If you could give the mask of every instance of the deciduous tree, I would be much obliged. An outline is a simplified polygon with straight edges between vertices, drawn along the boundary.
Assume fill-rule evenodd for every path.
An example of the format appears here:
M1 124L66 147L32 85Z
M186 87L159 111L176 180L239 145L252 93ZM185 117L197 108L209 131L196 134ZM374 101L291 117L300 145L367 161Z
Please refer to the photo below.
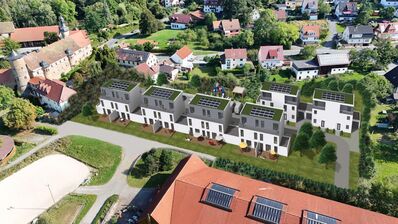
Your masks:
M324 164L326 165L336 161L337 159L335 145L328 143L322 149L319 158L319 163Z
M142 35L149 35L158 31L159 29L159 25L158 21L152 13L148 10L144 10L141 14L140 20L139 23L139 27Z
M24 99L18 98L14 98L11 103L9 109L10 107L10 109L7 114L3 116L3 120L5 125L9 128L16 129L28 129L32 128L36 118L36 109L34 105L33 105L28 101Z
M309 141L311 148L315 148L318 149L322 147L326 144L325 136L322 130L316 130L311 137Z
M159 159L160 171L168 171L172 169L173 167L173 160L172 151L163 149L162 151Z
M1 85L0 86L0 110L3 110L9 107L12 101L15 97L13 90L5 86Z
M161 86L168 83L167 75L164 73L160 73L158 76L156 82L157 80L157 85Z

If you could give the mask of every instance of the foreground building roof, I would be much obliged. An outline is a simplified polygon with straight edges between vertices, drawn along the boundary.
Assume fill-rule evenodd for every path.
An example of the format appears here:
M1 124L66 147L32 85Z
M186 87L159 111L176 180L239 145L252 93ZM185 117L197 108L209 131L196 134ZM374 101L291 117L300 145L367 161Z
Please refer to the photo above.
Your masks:
M397 218L392 217L341 203L282 187L224 171L209 167L197 156L193 155L182 160L173 173L160 190L154 200L154 204L150 207L139 223L182 224L194 223L203 224L230 224L234 223L245 224L272 223L294 224L309 223L321 223L352 224L356 223L379 224L392 224L398 222Z
M45 26L33 27L19 28L15 29L13 33L11 34L11 38L12 40L20 43L23 42L42 41L45 39L44 34L46 32L52 32L57 33L58 36L59 34L59 28L58 24L53 26Z

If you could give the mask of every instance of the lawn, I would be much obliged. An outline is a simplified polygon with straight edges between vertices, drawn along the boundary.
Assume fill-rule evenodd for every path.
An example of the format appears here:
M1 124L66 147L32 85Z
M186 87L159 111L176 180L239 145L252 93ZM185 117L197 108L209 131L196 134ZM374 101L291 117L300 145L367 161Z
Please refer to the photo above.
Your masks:
M117 131L129 134L182 148L204 153L218 157L230 159L235 161L248 163L259 167L301 176L313 180L333 184L334 180L334 166L330 166L331 168L327 168L317 162L317 158L312 153L301 157L299 152L293 152L287 157L281 157L276 161L266 160L245 155L240 153L238 146L227 144L220 149L215 149L197 144L193 144L185 141L186 135L181 133L176 133L171 137L162 136L147 132L142 132L140 124L132 122L125 127L110 123L96 120L91 117L84 117L81 114L73 118L73 121Z
M167 171L159 172L151 176L147 177L143 177L142 174L140 167L144 164L143 160L139 159L136 165L132 170L129 176L128 177L128 184L133 187L140 188L149 188L158 187L162 185L167 179L173 171L174 169L177 165L186 155L182 153L174 151L172 151L173 163L174 167L171 170ZM160 155L161 151L162 150L157 150L156 153Z
M377 159L376 157L375 162L375 169L376 171L374 176L372 180L376 182L377 182L381 183L389 188L394 190L398 190L398 162L396 161L389 160L383 159Z
M356 188L358 184L359 176L359 171L358 167L359 165L360 153L351 151L350 154L350 158L349 177L349 188L352 189Z
M36 144L24 142L22 143L16 144L16 152L14 156L8 161L11 162L15 160L24 154L28 152L33 149L36 145Z
M107 183L112 177L115 171L121 160L121 147L105 142L95 139L79 136L70 136L68 137L71 141L70 145L66 148L59 151L80 161L81 161L97 170L97 175L94 175L91 179L89 185L99 185Z
M96 199L97 195L77 195L71 194L66 196L39 217L39 220L43 221L43 223L53 223L62 224L79 223L89 210L94 203Z
M201 77L205 77L214 76L216 75L216 71L214 67L202 66L200 67L195 67L190 73L190 77L194 76L192 75L197 75Z
M343 33L346 27L345 25L337 23L336 25L336 29L338 33Z

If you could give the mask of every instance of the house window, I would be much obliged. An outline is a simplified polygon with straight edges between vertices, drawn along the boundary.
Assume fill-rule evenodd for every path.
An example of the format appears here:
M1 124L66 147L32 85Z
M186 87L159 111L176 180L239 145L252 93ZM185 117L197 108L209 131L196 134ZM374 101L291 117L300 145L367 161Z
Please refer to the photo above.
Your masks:
M313 119L313 123L317 124L315 123L317 123L317 119Z
M104 107L104 103L102 99L100 102L101 102L101 106Z
M347 120L350 120L350 116L347 116Z
M195 111L194 107L190 107L190 113L194 113Z
M191 127L192 125L192 120L190 119L188 119L188 123Z
M341 124L339 122L337 125L337 130L340 130L341 128Z
M258 136L258 135L255 131L254 135L254 139L257 140Z
M247 122L247 118L245 117L243 117L241 118L242 124L245 124Z
M128 107L129 106L125 105L125 111L128 112L129 112Z
M144 98L144 104L148 105L148 99L146 98Z
M219 132L222 132L222 125L219 125Z
M260 134L260 141L263 141L263 134Z
M244 137L244 131L242 130L240 130L240 133L241 137Z
M169 103L169 108L172 109L174 108L174 104L173 103Z
M265 124L264 121L261 121L261 128L264 128Z
M173 123L173 116L171 115L169 115L171 123L172 121Z
M114 105L112 101L111 104L111 108L114 109Z
M274 144L277 144L277 137L274 137Z
M273 130L278 130L279 126L278 124L273 124Z
M202 115L205 116L206 116L206 110L204 109L202 109Z
M218 119L222 119L223 118L223 114L220 112L218 112Z
M272 103L271 101L270 106L273 107L274 105L273 101Z
M155 106L158 106L158 102L159 101L155 100Z
M154 118L157 118L157 115L155 111L153 111Z
M158 114L159 119L161 119L161 113L159 111Z
M321 121L321 127L324 127L325 125L325 121Z
M348 130L349 129L349 125L346 125L346 129Z
M206 122L206 129L209 129L209 124L210 123Z
M145 117L146 115L145 109L142 109L142 113Z
M295 109L295 107L293 105L292 108L293 112Z
M259 120L256 119L255 122L255 127L258 127L259 125Z
M207 110L207 116L210 117L210 110Z
M314 114L317 114L317 110L314 110Z

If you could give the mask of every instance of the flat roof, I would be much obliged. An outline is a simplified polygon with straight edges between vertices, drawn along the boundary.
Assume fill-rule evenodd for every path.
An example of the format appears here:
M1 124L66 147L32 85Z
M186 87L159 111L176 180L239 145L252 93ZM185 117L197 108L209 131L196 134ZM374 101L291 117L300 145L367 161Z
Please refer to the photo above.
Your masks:
M177 97L179 95L183 92L180 90L173 89L164 87L156 86L153 85L146 90L144 94L145 96L149 96L163 99L170 100L174 101Z
M138 83L131 82L131 81L115 79L111 79L104 83L105 84L101 87L104 87L119 90L125 91L129 91L133 89L137 84Z
M192 100L191 100L190 104L194 105L201 106L214 109L223 110L224 110L230 101L230 100L219 97L211 96L210 95L196 94Z
M316 99L324 100L328 101L337 102L348 104L354 104L354 98L353 94L335 91L328 90L322 89L315 89L313 98Z
M289 84L279 83L266 81L263 83L262 90L265 90L275 92L279 92L293 95L297 95L299 89L298 86L293 85Z
M245 103L245 104L241 112L242 115L252 116L266 119L271 120L280 121L281 118L283 113L283 110L265 106L251 103Z

